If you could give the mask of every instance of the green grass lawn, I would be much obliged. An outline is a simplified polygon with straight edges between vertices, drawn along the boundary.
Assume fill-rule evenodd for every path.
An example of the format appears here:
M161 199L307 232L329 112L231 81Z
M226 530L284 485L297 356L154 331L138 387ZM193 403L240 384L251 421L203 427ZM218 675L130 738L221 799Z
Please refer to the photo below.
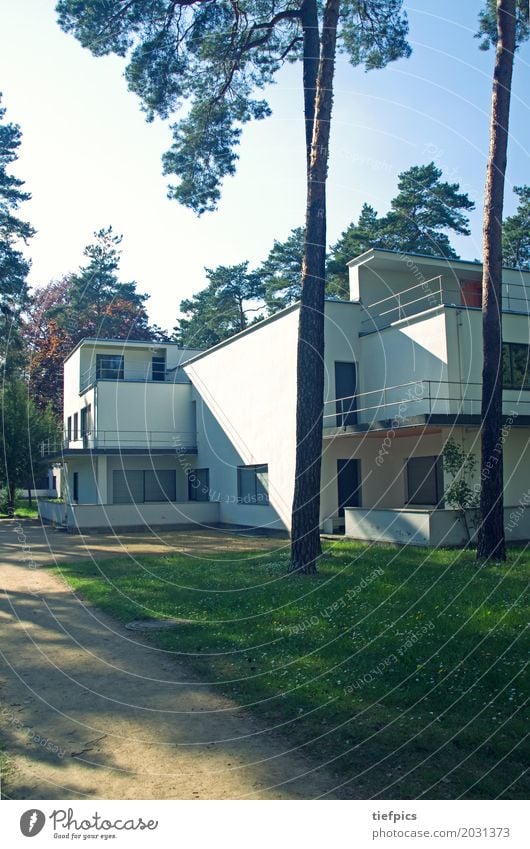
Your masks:
M473 553L444 550L430 551L345 542L327 544L317 578L287 576L287 551L231 555L221 544L216 558L185 555L113 560L63 567L59 570L76 590L123 622L150 617L176 617L193 620L169 631L152 634L148 638L253 712L336 773L346 795L356 798L527 798L530 787L528 779L527 698L523 669L527 659L528 577L530 554L512 549L507 565L477 569Z

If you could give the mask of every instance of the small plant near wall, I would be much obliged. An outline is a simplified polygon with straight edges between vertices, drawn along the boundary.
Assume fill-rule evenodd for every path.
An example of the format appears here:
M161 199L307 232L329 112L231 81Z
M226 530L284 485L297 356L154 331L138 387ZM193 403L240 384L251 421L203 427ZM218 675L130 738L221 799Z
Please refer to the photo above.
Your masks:
M469 510L478 508L479 500L479 495L471 484L469 479L473 476L477 462L477 458L474 454L466 452L453 438L449 438L445 444L443 451L443 470L451 476L451 481L445 490L444 497L446 505L458 511L461 517L469 542L471 538L471 532L468 513Z

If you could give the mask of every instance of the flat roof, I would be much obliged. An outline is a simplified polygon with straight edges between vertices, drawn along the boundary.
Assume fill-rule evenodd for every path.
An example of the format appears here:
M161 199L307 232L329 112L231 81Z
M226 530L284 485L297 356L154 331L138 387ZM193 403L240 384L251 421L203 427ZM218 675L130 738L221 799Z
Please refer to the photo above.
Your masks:
M370 248L347 263L347 267L352 267L363 264L380 255L385 259L394 260L410 258L414 258L420 260L436 265L440 264L469 266L476 270L482 269L483 263L478 260L463 260L459 258L455 259L441 256L411 252L398 251L382 248ZM503 269L509 271L514 271L526 275L530 275L529 271L512 266L502 265Z
M180 350L185 351L197 352L203 350L198 348L187 348L180 346L175 342L158 342L147 340L127 340L112 338L101 338L85 337L77 343L73 349L68 354L63 362L67 362L70 357L81 347L86 344L100 344L106 346L128 346L133 345L150 349L158 349L168 347L174 347Z

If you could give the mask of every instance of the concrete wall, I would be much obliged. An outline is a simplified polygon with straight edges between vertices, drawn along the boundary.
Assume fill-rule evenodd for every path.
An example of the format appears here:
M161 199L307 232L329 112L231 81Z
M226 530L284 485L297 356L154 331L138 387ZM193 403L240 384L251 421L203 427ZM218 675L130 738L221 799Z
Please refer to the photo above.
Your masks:
M359 407L372 407L359 415L359 420L366 422L391 418L397 414L412 416L429 412L429 402L420 400L428 394L429 386L420 382L431 380L433 394L439 381L448 381L448 358L444 310L442 308L424 319L416 318L362 337L360 355L363 392L373 393L359 400ZM437 412L447 412L446 405L437 401ZM406 411L399 407L402 401L406 401ZM416 386L405 387L401 385L415 382Z
M210 469L210 485L213 498L220 501L220 520L227 523L283 529L289 526L294 477L296 388L296 356L298 309L293 309L262 325L259 330L241 334L229 343L214 348L209 354L191 363L185 370L193 383L197 409L198 466ZM269 480L269 505L238 504L237 499L237 465L268 464Z
M463 520L456 510L420 510L407 508L399 510L380 509L345 508L345 536L360 540L437 547L463 547L469 540ZM507 542L522 542L530 539L530 508L525 505L514 509L506 508L504 512ZM467 511L472 542L474 540L476 529L476 511Z
M68 531L87 530L121 530L156 527L215 527L219 522L219 505L215 503L180 503L125 505L66 505L42 501L38 503L42 521L62 524L66 513Z
M124 448L148 445L152 447L194 446L196 437L194 409L192 405L192 388L190 384L177 384L152 382L136 383L102 381L97 383L97 431L98 447L120 446Z
M414 456L435 456L441 453L443 445L442 430L432 434L420 436L420 430L416 436L400 436L398 431L389 434L385 431L374 432L360 436L346 436L324 441L321 480L321 523L324 528L326 520L336 517L338 508L337 471L337 460L354 458L361 461L361 505L365 507L380 508L384 507L397 508L404 506L406 499L406 487L405 464L407 459ZM386 453L380 454L383 449Z

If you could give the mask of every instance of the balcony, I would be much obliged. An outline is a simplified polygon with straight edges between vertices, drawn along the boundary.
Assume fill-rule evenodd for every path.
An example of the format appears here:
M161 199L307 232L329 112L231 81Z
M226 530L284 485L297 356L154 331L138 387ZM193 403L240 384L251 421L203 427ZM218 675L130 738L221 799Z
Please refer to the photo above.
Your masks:
M324 402L324 437L331 437L341 433L410 426L434 416L455 418L463 416L478 419L481 413L482 384L425 379L387 387ZM518 416L530 416L530 389L523 390L505 389L503 393L503 414L508 416L514 413Z
M89 431L78 439L68 439L67 434L60 434L41 443L41 457L59 456L66 453L89 453L93 452L108 453L134 453L145 452L150 453L173 452L181 454L196 453L197 449L195 432L191 432L132 430L101 430L97 432Z
M471 303L458 281L439 275L367 305L363 308L368 315L362 322L360 331L367 333L380 330L400 320L412 317L432 308L447 305L464 307L479 307L479 304ZM519 313L525 315L530 315L530 293L527 287L522 284L512 283L502 283L503 311Z
M145 367L130 369L126 364L119 369L107 368L92 366L80 374L80 394L94 385L96 381L103 381L117 383L129 382L142 383L153 383L178 384L190 382L181 368L153 370L152 363L146 363Z

